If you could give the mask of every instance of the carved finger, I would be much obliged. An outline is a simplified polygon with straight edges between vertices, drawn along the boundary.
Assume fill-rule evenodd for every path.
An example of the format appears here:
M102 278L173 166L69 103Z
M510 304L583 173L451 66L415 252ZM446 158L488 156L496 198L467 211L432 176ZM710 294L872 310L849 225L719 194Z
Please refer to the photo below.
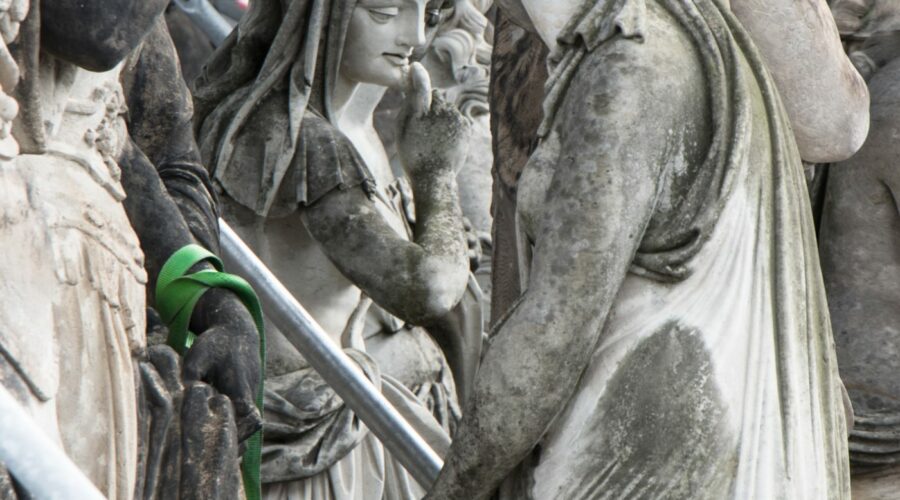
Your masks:
M421 116L429 111L432 105L432 89L430 77L426 69L419 62L413 62L409 67L408 100L410 98L415 117Z
M148 348L148 356L157 373L161 378L165 385L165 389L172 395L180 394L183 390L181 364L180 356L170 347L166 345L155 345Z
M195 383L188 387L185 393L182 414L182 437L183 455L181 485L181 499L205 499L212 498L239 499L240 483L238 448L232 408L229 400L219 394L211 387L202 383Z
M184 358L183 375L186 384L193 382L203 381L215 363L215 354L200 338L187 352Z

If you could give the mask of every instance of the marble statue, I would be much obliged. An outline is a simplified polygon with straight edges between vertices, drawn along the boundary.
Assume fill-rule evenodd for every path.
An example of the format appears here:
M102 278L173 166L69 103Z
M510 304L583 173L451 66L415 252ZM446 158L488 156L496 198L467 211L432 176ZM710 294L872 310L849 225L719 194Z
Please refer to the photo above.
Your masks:
M479 290L472 290L472 295L478 295L482 317L486 321L490 318L491 236L491 167L493 160L488 100L491 46L485 38L488 34L489 22L483 13L489 6L489 2L473 2L469 0L457 0L450 3L449 12L434 31L433 39L415 53L428 72L433 86L443 91L447 101L453 103L472 125L466 158L457 176L461 209L463 214L472 271ZM397 121L405 101L402 90L388 89L375 111L373 124L381 139L395 175L404 176L397 148Z
M13 161L19 153L19 144L11 134L13 122L18 114L18 102L10 95L20 79L21 73L17 63L10 51L9 45L17 38L20 25L28 12L29 0L0 1L0 220L4 220L0 234L0 241L7 243L18 237L31 234L28 230L28 225L31 221L27 208L26 188L15 168ZM22 379L17 375L8 360L11 356L11 350L19 346L8 347L5 342L0 342L0 384L18 395L22 395L25 388ZM6 244L0 260L0 276L9 276L16 272L33 270L22 267L15 259L21 256L15 246ZM19 493L19 486L0 463L0 498L16 498ZM21 295L13 298L40 301L45 299L39 292L22 287L17 287ZM0 321L6 321L10 316L5 307L0 307ZM4 292L13 288L7 284L0 288Z
M900 354L897 347L900 340L900 309L896 306L900 300L900 208L900 170L897 136L900 128L900 3L889 1L859 1L839 0L832 4L838 26L847 40L849 56L867 79L871 96L871 125L868 138L858 153L851 158L828 166L819 235L819 245L840 370L853 404L855 419L849 442L853 497L862 500L894 498L900 490Z
M489 5L479 5L469 0L459 0L454 3L453 16L441 27L423 61L435 86L446 90L446 99L456 105L472 125L466 158L457 176L461 208L467 224L467 230L477 257L473 271L484 296L482 304L484 318L488 319L490 315L489 306L492 244L491 237L492 218L490 210L492 198L491 168L493 161L488 94L490 75L491 45L484 39L489 23L483 13Z
M14 91L20 110L11 130L21 153L2 165L3 255L0 262L4 300L0 313L0 380L107 497L127 499L135 497L238 498L238 443L260 428L260 415L253 403L259 377L258 336L251 318L236 296L222 289L208 293L198 304L190 327L200 335L182 363L170 348L146 346L147 287L153 288L159 269L173 251L196 241L215 251L218 244L216 205L192 138L190 105L161 15L167 1L132 2L32 2L13 52L23 78ZM4 37L13 25L6 16L0 23ZM11 116L8 105L0 110L4 119Z
M457 198L456 175L465 154L467 122L452 106L432 94L424 68L408 60L417 46L423 45L441 20L443 2L418 0L257 0L241 20L236 33L214 55L195 87L196 129L203 155L219 191L224 217L411 423L439 453L445 450L459 414L453 374L439 340L420 327L451 311L467 289L468 269L462 219ZM266 498L419 498L424 492L271 324L269 334L262 476ZM387 88L405 88L409 97L397 142L409 187L395 177L372 122L373 112Z
M788 107L767 67L772 54L758 47L726 4L712 0L661 1L628 0L506 1L528 20L552 52L539 142L517 185L517 222L531 251L522 253L525 291L498 326L482 362L475 388L438 479L426 499L485 499L499 489L501 498L571 499L590 498L850 498L845 413L801 159ZM847 141L830 154L852 153L855 139Z

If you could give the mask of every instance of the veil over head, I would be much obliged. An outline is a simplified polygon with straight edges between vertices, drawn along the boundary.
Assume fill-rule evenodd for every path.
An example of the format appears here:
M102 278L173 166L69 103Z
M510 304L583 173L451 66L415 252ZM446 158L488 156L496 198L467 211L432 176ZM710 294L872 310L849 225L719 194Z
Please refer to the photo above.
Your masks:
M195 130L204 160L218 184L237 201L262 216L283 214L299 205L311 203L329 189L349 184L348 176L369 177L355 151L334 127L332 96L340 65L350 19L357 0L254 0L237 27L214 54L196 82L194 92ZM308 173L306 157L312 155L337 167L328 172ZM285 182L288 176L295 177L293 183ZM293 194L288 184L297 186ZM321 120L310 120L310 113ZM349 163L358 163L352 168L347 168ZM315 126L316 131L302 129Z

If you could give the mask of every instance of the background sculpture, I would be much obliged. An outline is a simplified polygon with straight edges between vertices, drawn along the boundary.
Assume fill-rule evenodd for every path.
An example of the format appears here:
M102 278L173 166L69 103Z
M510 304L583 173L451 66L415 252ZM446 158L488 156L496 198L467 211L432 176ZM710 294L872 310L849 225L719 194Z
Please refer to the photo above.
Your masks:
M900 147L897 140L900 127L900 3L889 1L838 0L832 4L838 25L845 40L850 58L867 79L871 98L871 124L868 137L859 152L850 159L819 168L819 177L825 177L819 244L841 375L847 387L855 412L855 424L850 434L850 459L853 470L853 496L859 500L890 498L900 490L900 354L894 346L900 345L900 253L900 206L897 201L900 190Z

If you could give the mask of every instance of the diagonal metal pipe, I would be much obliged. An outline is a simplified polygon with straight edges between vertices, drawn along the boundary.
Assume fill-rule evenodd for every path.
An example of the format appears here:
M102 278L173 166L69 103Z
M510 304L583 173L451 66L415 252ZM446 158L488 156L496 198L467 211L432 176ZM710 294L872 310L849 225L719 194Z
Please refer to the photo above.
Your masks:
M215 47L220 46L225 39L231 32L233 28L233 19L229 23L229 19L221 13L207 0L175 0L175 3L210 40Z
M0 462L27 491L31 495L36 498L51 500L75 498L90 500L103 500L104 496L62 450L59 445L50 439L45 433L31 418L5 387L0 384Z
M423 487L429 488L436 479L443 465L442 460L371 382L357 365L337 345L283 285L229 226L224 220L219 219L222 256L228 260L231 267L230 272L242 276L252 285L259 297L265 313L309 363L401 463Z

